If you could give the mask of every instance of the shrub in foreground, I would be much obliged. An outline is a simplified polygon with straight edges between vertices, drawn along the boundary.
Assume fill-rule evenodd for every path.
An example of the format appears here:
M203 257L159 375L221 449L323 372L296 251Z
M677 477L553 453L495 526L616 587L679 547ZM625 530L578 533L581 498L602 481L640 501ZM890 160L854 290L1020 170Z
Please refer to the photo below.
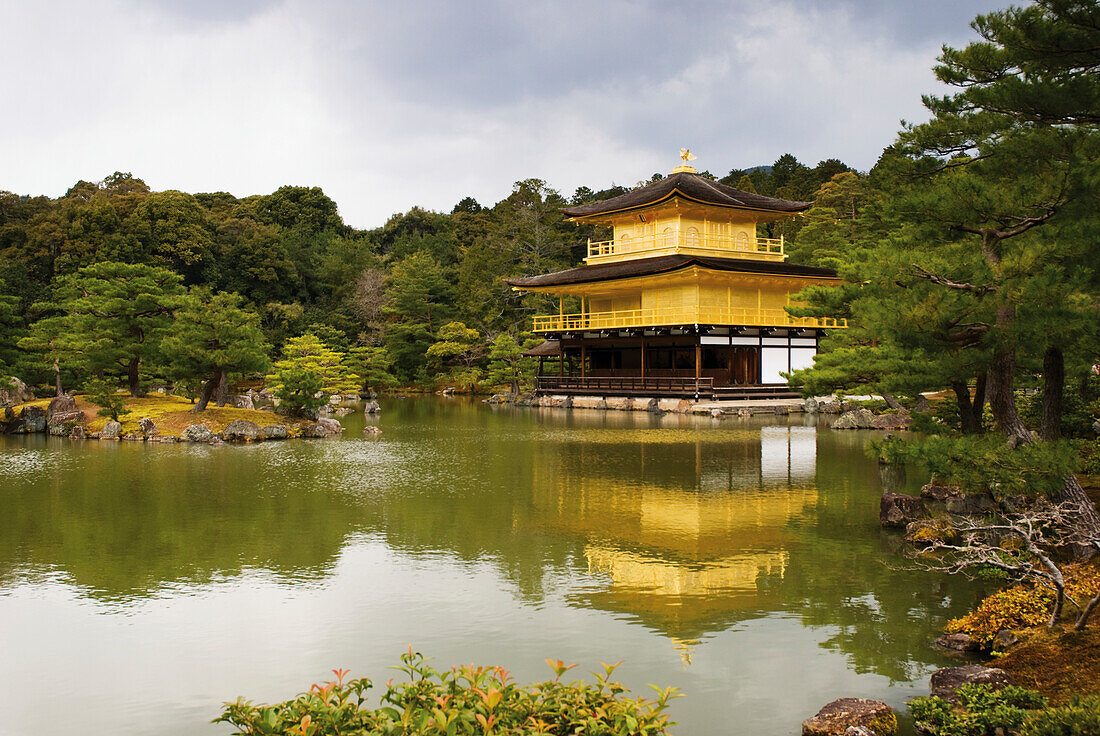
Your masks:
M566 665L559 660L546 660L556 675L555 679L527 686L516 685L504 668L465 666L439 672L427 665L424 656L409 649L398 669L408 674L409 682L394 684L391 679L377 709L364 706L371 683L367 677L345 681L347 670L334 670L337 680L314 686L294 699L273 705L254 704L243 699L225 705L222 715L214 721L232 724L241 735L294 734L301 736L363 736L370 734L461 736L467 734L589 734L593 736L661 736L671 724L666 713L669 699L678 696L674 688L659 690L655 700L625 697L626 689L609 678L617 665L605 665L604 674L595 674L596 683L561 681L561 676L575 665Z
M1010 733L1017 733L1035 710L1045 707L1047 700L1037 693L1020 687L1010 686L997 690L987 685L966 684L957 689L958 707L938 696L918 697L909 702L909 708L920 730L939 736L1003 736Z

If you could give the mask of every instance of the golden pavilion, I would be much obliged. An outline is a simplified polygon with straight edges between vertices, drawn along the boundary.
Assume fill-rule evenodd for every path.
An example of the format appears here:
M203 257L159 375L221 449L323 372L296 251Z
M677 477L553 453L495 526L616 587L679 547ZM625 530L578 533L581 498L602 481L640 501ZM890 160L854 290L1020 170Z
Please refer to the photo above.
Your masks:
M514 289L558 295L559 313L534 317L534 328L546 341L528 353L541 359L536 389L539 393L566 394L710 397L791 397L783 373L811 366L820 338L827 330L846 326L843 320L791 316L784 308L792 304L792 296L808 285L836 283L837 277L833 270L787 263L784 240L758 237L757 225L794 217L812 205L741 191L702 176L686 163L690 154L683 152L685 161L667 177L608 200L562 210L572 222L611 226L612 240L589 243L585 265L568 270L507 281ZM565 313L565 298L579 299L580 312Z

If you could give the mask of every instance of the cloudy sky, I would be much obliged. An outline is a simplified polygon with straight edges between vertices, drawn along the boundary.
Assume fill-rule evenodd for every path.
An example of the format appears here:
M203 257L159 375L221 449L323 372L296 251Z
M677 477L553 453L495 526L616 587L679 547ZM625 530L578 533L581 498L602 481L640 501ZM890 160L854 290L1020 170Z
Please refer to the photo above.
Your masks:
M131 171L157 189L267 193L284 184L319 185L337 202L347 223L369 228L416 204L445 211L467 194L488 205L506 196L515 180L540 177L567 195L580 185L631 184L677 165L680 146L692 147L699 167L716 173L771 162L787 151L810 164L832 156L865 170L894 136L900 119L922 120L921 93L938 90L930 69L942 44L962 45L973 37L967 23L978 13L1005 5L1004 0L789 0L663 1L540 0L360 2L349 0L42 1L0 0L0 101L0 189L57 197L78 179L99 180L116 170Z

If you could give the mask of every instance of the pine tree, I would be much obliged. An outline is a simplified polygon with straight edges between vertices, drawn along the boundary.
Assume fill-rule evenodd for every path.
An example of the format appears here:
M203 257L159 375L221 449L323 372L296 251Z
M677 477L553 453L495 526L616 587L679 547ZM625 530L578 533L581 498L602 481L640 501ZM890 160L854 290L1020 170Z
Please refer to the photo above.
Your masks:
M328 402L327 394L356 391L359 385L359 376L349 371L343 361L344 355L328 347L315 336L308 333L299 337L289 339L284 346L282 359L273 364L273 373L265 377L282 403L280 408L290 414L309 414Z
M141 381L144 367L157 359L161 340L172 323L172 312L179 304L183 289L179 275L165 269L139 264L129 264L106 261L85 267L77 273L60 279L56 290L58 306L64 315L64 331L57 340L55 349L59 355L74 356L88 374L124 377L132 396L142 396Z
M180 302L172 332L162 341L162 350L169 375L182 380L205 379L194 411L203 412L218 386L226 385L229 373L247 374L264 372L269 366L268 350L257 315L243 309L243 299L235 293L213 293L207 289L196 288Z

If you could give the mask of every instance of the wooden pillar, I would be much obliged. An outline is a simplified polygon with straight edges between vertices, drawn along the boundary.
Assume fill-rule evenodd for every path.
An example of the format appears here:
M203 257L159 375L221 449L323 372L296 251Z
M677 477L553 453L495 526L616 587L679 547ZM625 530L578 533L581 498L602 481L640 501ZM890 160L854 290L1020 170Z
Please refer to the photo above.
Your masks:
M701 360L701 337L697 335L697 343L695 347L695 378L696 382L695 391L695 400L698 401L700 397Z
M644 337L644 331L641 337L640 358L640 374L641 378L645 379L646 357L646 349Z
M559 377L564 377L565 357L564 346L559 343Z
M580 373L580 377L583 379L586 378L586 345L582 340L581 347Z

